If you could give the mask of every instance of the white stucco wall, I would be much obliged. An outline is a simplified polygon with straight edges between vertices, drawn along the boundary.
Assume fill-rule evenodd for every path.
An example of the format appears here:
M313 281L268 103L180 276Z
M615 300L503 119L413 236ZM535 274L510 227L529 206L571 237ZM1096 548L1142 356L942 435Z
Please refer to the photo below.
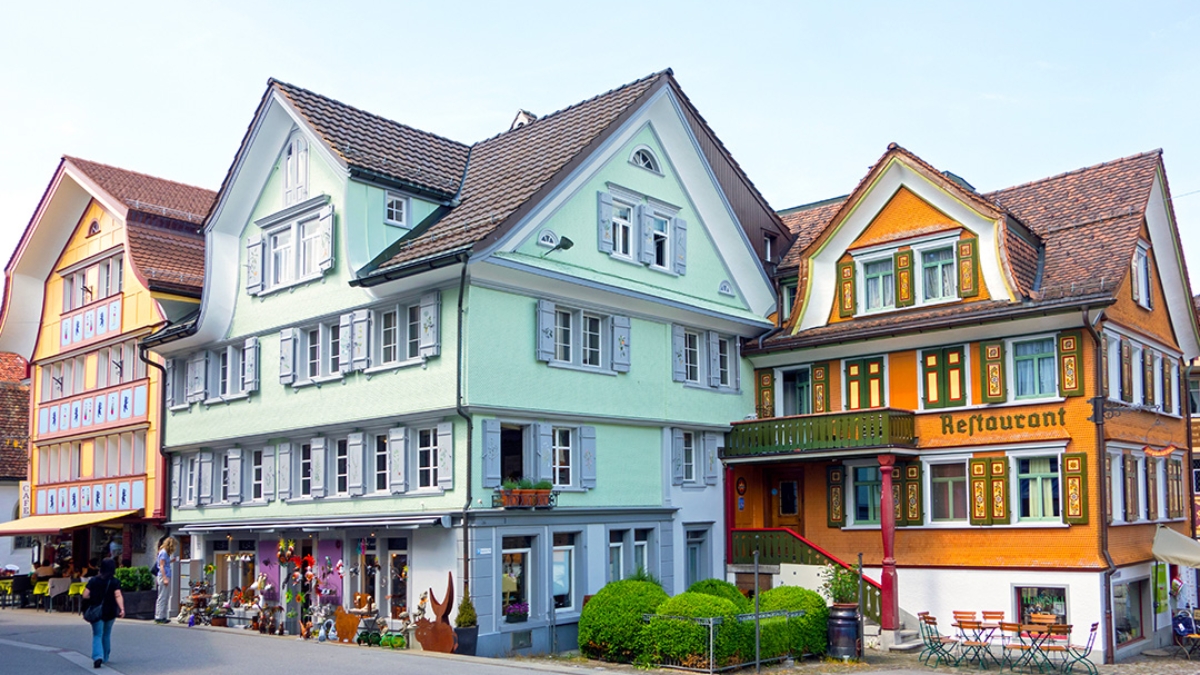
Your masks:
M18 565L23 573L31 570L31 549L26 548L20 549L14 549L15 537L0 537L0 567L10 564ZM19 515L15 510L18 506L19 498L19 486L15 484L0 484L0 522L4 522Z

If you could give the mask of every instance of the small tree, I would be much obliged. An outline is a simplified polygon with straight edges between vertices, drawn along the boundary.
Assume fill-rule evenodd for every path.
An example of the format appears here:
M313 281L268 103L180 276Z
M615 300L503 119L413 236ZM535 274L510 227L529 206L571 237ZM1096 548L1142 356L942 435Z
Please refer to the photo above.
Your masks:
M458 612L456 618L456 626L460 628L467 628L477 626L477 614L469 595L469 591L464 590L464 595L459 605Z

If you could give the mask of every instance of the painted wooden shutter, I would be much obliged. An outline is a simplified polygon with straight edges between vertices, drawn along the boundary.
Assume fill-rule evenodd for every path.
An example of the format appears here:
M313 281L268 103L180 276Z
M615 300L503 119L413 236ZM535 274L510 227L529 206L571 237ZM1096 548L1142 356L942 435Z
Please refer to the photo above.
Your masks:
M257 234L253 234L247 239L246 250L246 292L252 295L260 294L264 289L264 275L263 254L264 244L262 238Z
M685 343L684 328L679 325L672 325L672 377L675 382L686 382Z
M1162 402L1161 409L1165 412L1171 413L1174 412L1174 398L1173 365L1170 355L1164 354L1162 360L1161 377L1162 375Z
M612 348L611 369L616 372L629 372L631 365L631 321L629 317L616 315L611 318L611 330Z
M945 382L942 373L944 364L943 359L943 353L941 349L932 349L921 352L921 368L924 391L924 408L940 408L945 407Z
M548 480L553 481L553 471L552 467L553 453L553 429L550 423L537 423L534 425L536 449L534 473L533 481Z
M188 403L203 401L205 397L208 371L208 352L202 352L189 357L187 368L188 372L187 393L187 399Z
M1113 472L1113 459L1112 455L1106 452L1104 455L1104 487L1106 499L1105 506L1105 516L1107 524L1112 524L1113 520L1113 492L1112 488Z
M653 212L645 206L637 206L637 219L640 244L638 254L638 261L644 264L651 265L656 261L654 241Z
M1159 491L1158 468L1158 459L1148 456L1144 458L1145 466L1145 477L1147 504L1147 518L1150 520L1157 520L1159 516Z
M334 209L332 204L328 204L319 211L318 217L319 233L318 266L322 272L331 269L334 264Z
M283 328L280 333L279 343L280 347L279 381L285 385L292 384L295 380L295 353L298 342L298 328Z
M838 313L840 318L851 318L856 312L857 301L856 288L856 267L853 260L838 263L837 267L838 273Z
M833 528L842 528L845 524L845 502L844 498L845 482L844 466L840 464L827 465L827 526Z
M1088 523L1087 479L1087 453L1064 453L1062 460L1062 469L1064 489L1063 493L1062 518L1064 523L1075 525L1084 525Z
M274 500L276 489L276 475L275 448L272 446L266 446L261 451L263 494L263 499L268 502Z
M353 313L346 313L339 316L339 372L343 374L353 372L352 357L352 333Z
M580 450L580 486L586 489L595 488L597 483L597 456L596 429L592 426L583 426L579 428Z
M365 437L362 432L354 432L347 435L347 467L348 491L351 496L361 496L364 492L364 465Z
M600 252L607 254L612 254L614 247L613 218L614 208L612 194L605 192L598 192L597 214L598 247Z
M237 448L233 448L226 451L228 459L228 501L233 504L240 504L243 500L243 468L244 454L242 450Z
M1102 377L1102 394L1107 397L1110 393L1109 372L1109 340L1107 334L1101 334L1101 341Z
M1010 464L1007 457L990 458L989 463L991 511L992 524L996 525L1011 523L1009 468Z
M813 392L812 409L813 413L826 413L829 409L828 391L829 385L829 374L834 362L821 362L813 365L811 370L812 388Z
M245 340L243 348L243 358L242 391L246 393L257 391L259 388L259 382L258 363L259 347L258 338L252 336Z
M1140 275L1139 264L1139 256L1136 251L1130 262L1130 283L1132 299L1136 303L1141 303L1141 290L1139 280Z
M1171 458L1168 461L1169 501L1168 506L1169 510L1168 517L1174 519L1184 517L1183 496L1185 492L1183 482L1183 467L1182 460Z
M371 366L371 347L372 335L371 328L372 314L370 310L362 309L351 313L351 329L349 337L351 344L351 356L350 361L352 370L357 371L365 370ZM341 339L347 340L344 334Z
M905 507L904 520L905 524L911 526L918 526L923 524L923 486L922 465L920 461L913 461L904 464L904 503Z
M438 471L438 487L444 490L452 490L455 470L454 459L453 424L449 422L442 422L437 425Z
M483 487L488 488L500 487L502 481L501 468L501 425L499 420L491 419L485 419L482 424L483 434Z
M439 355L440 351L440 291L433 291L422 296L420 300L419 313L419 355L426 358Z
M277 489L279 500L287 500L291 498L292 494L292 482L293 478L292 467L292 447L290 443L286 442L278 445Z
M673 268L674 273L680 275L686 275L686 249L687 225L685 219L674 217L671 223L673 240L671 245L673 250L674 259Z
M979 296L979 280L978 243L976 238L960 239L957 245L958 286L959 297L966 298Z
M165 375L163 385L165 392L165 406L169 409L175 405L174 397L175 391L175 379L178 375L176 373L176 359L166 359L165 366Z
M707 331L706 336L706 344L708 360L708 383L710 387L720 387L719 352L719 335L714 331Z
M310 473L311 479L311 496L315 498L322 498L327 494L326 485L327 472L326 453L327 439L320 437L311 440L310 444L311 469Z
M537 361L552 362L555 356L555 320L556 308L554 303L544 299L538 299L536 307L537 335L535 347Z
M407 431L405 427L396 427L388 430L388 448L389 476L388 485L390 494L401 494L407 490L406 470L407 460Z
M682 485L684 481L684 471L683 430L676 428L672 428L671 462L672 472L672 485Z
M721 435L714 432L705 432L703 436L704 456L703 454L704 476L704 482L708 485L717 485L720 468L719 450Z
M181 503L181 475L182 467L181 456L172 454L171 463L170 486L172 506L179 507Z
M913 286L913 252L909 250L902 250L894 253L894 271L895 307L900 308L909 307L915 304L915 294Z
M1156 370L1154 366L1154 352L1149 347L1145 347L1142 351L1143 396L1143 404L1150 406L1155 406L1155 388L1154 386Z
M1004 403L1007 398L1006 367L1004 353L1004 343L1000 341L980 342L980 359L982 390L982 402L987 403Z
M1057 340L1058 349L1059 385L1059 395L1065 397L1083 396L1084 392L1084 384L1082 374L1082 334L1078 331L1068 331L1059 334Z
M906 517L906 511L903 498L904 491L903 484L903 462L898 462L891 468L892 479L891 486L893 494L892 498L895 526L907 526ZM882 490L881 492L881 506L882 504ZM882 521L882 511L881 516Z
M758 369L755 371L756 391L756 405L757 415L759 419L766 419L774 416L773 390L774 386L774 373L773 369Z
M210 451L199 452L198 458L199 460L199 487L197 503L200 505L212 504L213 486L213 457Z
M1132 345L1127 339L1121 338L1119 343L1120 347L1120 396L1121 400L1132 403L1133 399L1132 360Z
M984 458L970 458L968 463L969 513L969 522L973 525L991 525L991 501L989 495L989 460Z
M1129 451L1125 451L1123 458L1125 495L1124 504L1124 517L1126 522L1133 522L1138 520L1140 505L1138 501L1138 460Z

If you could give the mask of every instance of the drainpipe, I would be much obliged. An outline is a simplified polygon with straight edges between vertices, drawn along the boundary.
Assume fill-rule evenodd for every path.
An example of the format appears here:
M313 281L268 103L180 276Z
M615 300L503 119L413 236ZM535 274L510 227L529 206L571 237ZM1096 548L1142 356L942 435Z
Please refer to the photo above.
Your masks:
M168 386L165 367L148 358L148 348L139 343L138 348L139 359L144 363L160 371L159 411L157 434L158 438L158 454L162 462L162 471L158 474L159 492L159 509L155 511L154 516L163 518L164 524L169 518L169 498L168 489L170 477L161 475L169 472L169 464L164 450L166 406L166 387Z
M1115 565L1109 552L1108 541L1108 487L1103 484L1107 479L1111 484L1111 478L1106 475L1104 459L1106 455L1104 414L1103 409L1105 393L1101 390L1104 374L1103 368L1102 339L1090 320L1088 308L1085 306L1082 311L1083 324L1093 338L1095 371L1094 388L1096 395L1093 411L1093 419L1096 430L1096 440L1098 468L1102 483L1099 490L1099 522L1100 530L1099 549L1105 562L1105 568L1102 573L1101 598L1102 613L1104 618L1105 663L1115 663L1115 646L1112 628L1113 624L1111 601L1111 580Z
M1194 363L1190 362L1183 370L1182 395L1180 399L1180 405L1185 415L1188 449L1186 466L1184 476L1188 477L1194 469L1192 427L1192 419L1189 381L1195 371ZM1190 535L1194 540L1196 536L1196 527L1194 481L1185 478L1184 482L1187 487L1188 500L1186 506L1190 528ZM1176 390L1176 395L1180 396L1180 391Z
M473 495L472 463L473 447L473 418L464 404L463 385L464 370L463 333L467 271L469 253L465 253L460 256L462 267L458 296L457 322L456 413L467 422L466 450L466 497L462 511L463 545L463 593L465 598L469 590L470 580L469 574L470 564L470 532L468 523Z

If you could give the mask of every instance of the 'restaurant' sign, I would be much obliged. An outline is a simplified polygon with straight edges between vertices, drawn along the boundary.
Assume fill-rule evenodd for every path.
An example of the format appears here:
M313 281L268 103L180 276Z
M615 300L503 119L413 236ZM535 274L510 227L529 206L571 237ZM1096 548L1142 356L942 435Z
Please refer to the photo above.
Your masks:
M957 417L947 414L939 415L941 435L965 435L972 438L977 432L1015 431L1053 427L1065 427L1065 407L1061 407L1056 411L1003 414L980 413Z
M32 513L32 506L31 502L32 498L31 486L29 481L19 481L20 501L20 517L25 518L30 517Z

